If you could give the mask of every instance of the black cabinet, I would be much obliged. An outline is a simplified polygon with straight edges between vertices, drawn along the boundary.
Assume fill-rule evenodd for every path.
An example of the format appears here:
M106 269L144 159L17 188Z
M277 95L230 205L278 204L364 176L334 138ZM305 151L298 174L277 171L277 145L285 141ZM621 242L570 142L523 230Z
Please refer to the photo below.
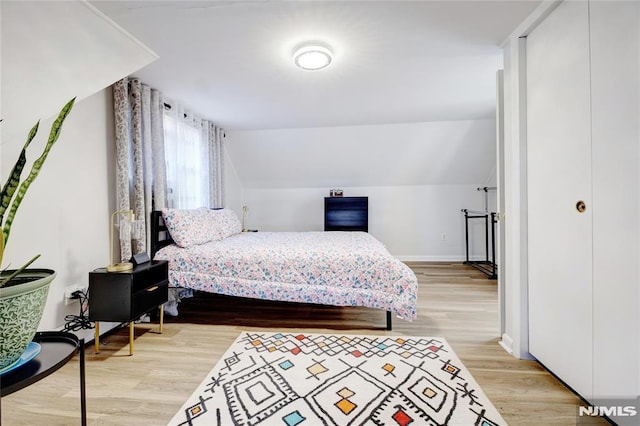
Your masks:
M133 333L134 321L144 314L160 305L160 332L162 332L163 312L162 306L168 299L168 261L152 261L135 267L132 271L118 272L107 272L105 268L97 269L89 273L89 319L96 323L95 341L96 345L96 353L99 352L99 321L124 322L130 322L130 353L133 354Z

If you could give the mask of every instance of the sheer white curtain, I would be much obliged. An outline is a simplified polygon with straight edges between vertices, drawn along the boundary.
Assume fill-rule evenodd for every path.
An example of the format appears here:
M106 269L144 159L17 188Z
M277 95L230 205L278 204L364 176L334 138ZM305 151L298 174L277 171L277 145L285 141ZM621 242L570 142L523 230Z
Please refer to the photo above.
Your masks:
M174 101L164 100L164 135L167 187L167 207L175 208L222 207L223 199L222 139L224 133L222 129L186 110L179 104Z
M165 159L167 168L168 206L172 208L193 208L205 206L209 206L209 174L208 147L206 136L207 123L190 112L186 112L178 103L165 101L164 112Z

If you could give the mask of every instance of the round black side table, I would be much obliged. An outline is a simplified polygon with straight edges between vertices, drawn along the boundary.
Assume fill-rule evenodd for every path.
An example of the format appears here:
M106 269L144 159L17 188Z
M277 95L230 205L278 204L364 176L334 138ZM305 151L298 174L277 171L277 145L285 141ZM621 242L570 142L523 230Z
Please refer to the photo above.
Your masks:
M80 339L72 333L64 332L47 332L37 332L33 340L41 345L41 352L33 359L21 366L0 376L0 396L5 396L24 388L40 380L56 371L72 359L78 350L80 358L80 388L81 410L81 425L86 426L85 366L84 351L84 339Z

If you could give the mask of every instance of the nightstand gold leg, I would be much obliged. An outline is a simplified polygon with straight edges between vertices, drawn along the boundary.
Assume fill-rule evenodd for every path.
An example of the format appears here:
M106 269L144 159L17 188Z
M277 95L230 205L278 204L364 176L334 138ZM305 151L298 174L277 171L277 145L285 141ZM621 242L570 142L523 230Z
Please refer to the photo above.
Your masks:
M99 339L100 335L99 330L99 322L97 321L96 320L95 325L94 339L95 347L95 352L96 354L100 352L99 345Z
M134 351L134 321L131 321L130 324L129 336L130 344L130 355L133 355Z
M160 305L159 322L159 333L162 334L163 332L163 324L164 308L164 304L162 304Z

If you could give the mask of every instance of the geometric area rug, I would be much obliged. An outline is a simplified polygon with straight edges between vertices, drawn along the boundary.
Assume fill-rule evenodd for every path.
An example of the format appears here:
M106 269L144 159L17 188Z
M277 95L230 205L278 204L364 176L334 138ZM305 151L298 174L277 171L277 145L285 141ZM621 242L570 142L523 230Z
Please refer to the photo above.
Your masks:
M242 332L171 421L169 425L258 425L299 426L334 425L474 425L490 426L507 424L444 339L427 337L318 334L301 333Z

